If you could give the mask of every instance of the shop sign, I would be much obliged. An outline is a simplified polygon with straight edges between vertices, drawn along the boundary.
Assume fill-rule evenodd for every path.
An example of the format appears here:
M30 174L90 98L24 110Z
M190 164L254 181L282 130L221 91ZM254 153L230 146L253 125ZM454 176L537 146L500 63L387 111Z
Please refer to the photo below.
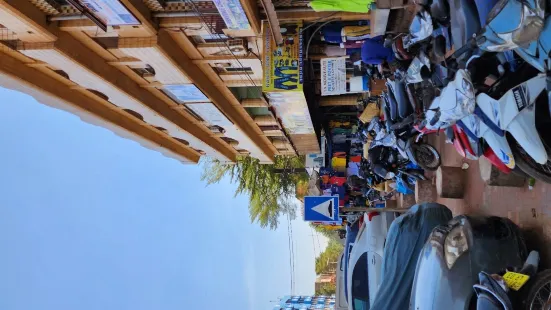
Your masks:
M239 0L213 0L213 1L226 25L228 29L235 30L247 30L251 28L250 24L246 15L243 9Z
M263 92L288 91L303 91L303 50L302 23L280 24L281 32L283 39L283 44L279 47L273 39L271 29L268 23L264 20L263 25Z
M325 167L325 144L326 142L325 137L321 136L321 153L307 154L306 156L305 163L305 167L308 168L318 168Z
M227 128L232 125L232 122L228 120L226 116L212 103L193 103L191 104L186 104L187 107L202 118L204 120L208 122L209 124L219 126L225 128Z
M310 116L306 99L305 98L303 92L272 92L267 94L270 104L274 109L278 118L281 119L282 124L286 131L289 135L306 134L314 134L314 128Z
M208 97L201 92L194 84L180 84L178 85L164 85L164 89L169 92L170 95L179 101L184 103L191 102L206 102L210 101Z
M98 24L98 26L105 30L107 29L107 26L132 25L139 25L140 23L138 19L133 16L128 9L117 0L69 0L69 2L82 11L89 14L93 21Z
M322 96L334 95L338 95L343 94L347 92L346 87L346 63L345 58L342 57L338 58L326 58L321 60L321 92Z

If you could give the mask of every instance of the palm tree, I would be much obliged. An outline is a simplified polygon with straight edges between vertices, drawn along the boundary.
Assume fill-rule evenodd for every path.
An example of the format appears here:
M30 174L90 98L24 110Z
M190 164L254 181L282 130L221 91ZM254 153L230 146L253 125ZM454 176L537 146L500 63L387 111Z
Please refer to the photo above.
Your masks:
M308 175L304 168L304 157L294 156L276 156L273 164L261 164L258 159L250 157L240 157L235 164L226 164L214 159L209 159L203 162L204 171L201 179L209 184L217 183L226 176L230 177L231 181L238 184L235 195L244 194L249 194L249 210L251 222L258 222L261 227L277 228L279 216L286 214L294 219L296 211L296 206L294 202L295 189L297 185L308 180Z

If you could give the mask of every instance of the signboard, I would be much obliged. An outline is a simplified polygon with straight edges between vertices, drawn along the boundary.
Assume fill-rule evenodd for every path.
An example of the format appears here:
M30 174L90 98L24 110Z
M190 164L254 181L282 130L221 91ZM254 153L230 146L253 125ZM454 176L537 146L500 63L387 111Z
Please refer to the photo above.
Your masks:
M274 41L270 27L268 23L264 20L263 25L263 92L286 91L303 91L303 50L302 23L284 24L280 24L281 32L283 39L283 44L279 47Z
M305 196L304 199L304 221L323 222L335 222L339 220L339 205L338 196Z
M210 124L220 126L224 128L233 124L232 122L228 120L226 116L212 103L194 103L190 104L186 104L187 107L202 118Z
M139 20L133 16L128 9L117 0L69 0L69 2L88 16L101 28L106 32L107 26L130 25L140 25Z
M247 30L251 28L247 17L243 9L239 0L213 0L213 1L226 25L228 29L235 30Z
M309 154L306 155L305 163L305 167L308 168L318 168L325 167L325 137L321 137L321 153Z
M345 58L341 57L342 58L329 58L321 59L321 96L335 95L343 94L347 92L346 87L346 65Z
M266 94L270 104L274 109L278 118L281 119L282 124L288 134L292 135L297 134L307 134L314 133L314 128L310 116L307 103L303 91L292 92L271 92Z
M186 103L189 102L206 102L210 101L208 97L201 92L194 84L181 84L177 85L165 85L164 88L171 95L179 101Z

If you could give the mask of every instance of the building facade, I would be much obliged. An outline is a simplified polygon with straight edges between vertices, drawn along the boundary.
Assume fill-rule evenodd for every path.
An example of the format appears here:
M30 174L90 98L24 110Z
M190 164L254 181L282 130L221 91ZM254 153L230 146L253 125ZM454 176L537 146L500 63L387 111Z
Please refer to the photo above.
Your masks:
M300 23L321 18L324 14L308 11L277 11L279 4L264 6L252 0L19 0L0 0L0 86L29 94L44 104L74 113L84 121L107 128L120 135L185 163L197 163L203 155L226 162L235 162L239 155L253 156L264 163L270 163L276 155L305 154L319 150L319 143L313 130L300 130L305 123L311 122L307 109L278 109L281 98L270 100L263 88L263 46L262 19ZM334 18L348 20L359 14L339 12ZM269 0L260 1L271 5Z
M273 310L284 310L307 309L316 309L333 310L335 303L335 296L285 296L280 299L278 305L274 306Z

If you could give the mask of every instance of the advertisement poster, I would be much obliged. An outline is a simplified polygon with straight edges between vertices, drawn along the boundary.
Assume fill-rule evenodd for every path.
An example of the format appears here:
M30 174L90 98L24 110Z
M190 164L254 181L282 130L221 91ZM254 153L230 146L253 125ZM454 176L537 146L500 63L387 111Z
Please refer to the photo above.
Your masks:
M239 0L213 0L214 3L226 25L228 29L235 30L247 30L251 28L247 17L243 9Z
M326 142L325 137L321 136L321 145L320 147L321 153L311 153L306 155L305 162L305 167L308 168L318 168L325 167L325 144Z
M341 57L342 58L329 58L321 59L321 96L335 95L343 94L347 92L346 85L346 65L345 58Z
M277 46L272 36L272 32L268 23L264 20L263 25L263 70L264 77L263 84L263 92L288 91L303 91L303 39L301 32L302 28L302 23L285 24L280 25L283 42L282 46Z
M184 103L191 102L210 102L209 98L205 95L193 84L181 84L179 85L165 85L164 88L173 97L179 101Z
M126 7L119 2L119 0L72 0L78 2L88 9L92 14L106 25L110 26L121 25L139 25L140 23L137 18L134 17Z
M272 92L267 94L270 104L270 105L274 107L277 117L281 119L283 126L288 134L292 135L301 134L309 134L314 133L314 128L310 116L307 103L305 98L303 92Z

